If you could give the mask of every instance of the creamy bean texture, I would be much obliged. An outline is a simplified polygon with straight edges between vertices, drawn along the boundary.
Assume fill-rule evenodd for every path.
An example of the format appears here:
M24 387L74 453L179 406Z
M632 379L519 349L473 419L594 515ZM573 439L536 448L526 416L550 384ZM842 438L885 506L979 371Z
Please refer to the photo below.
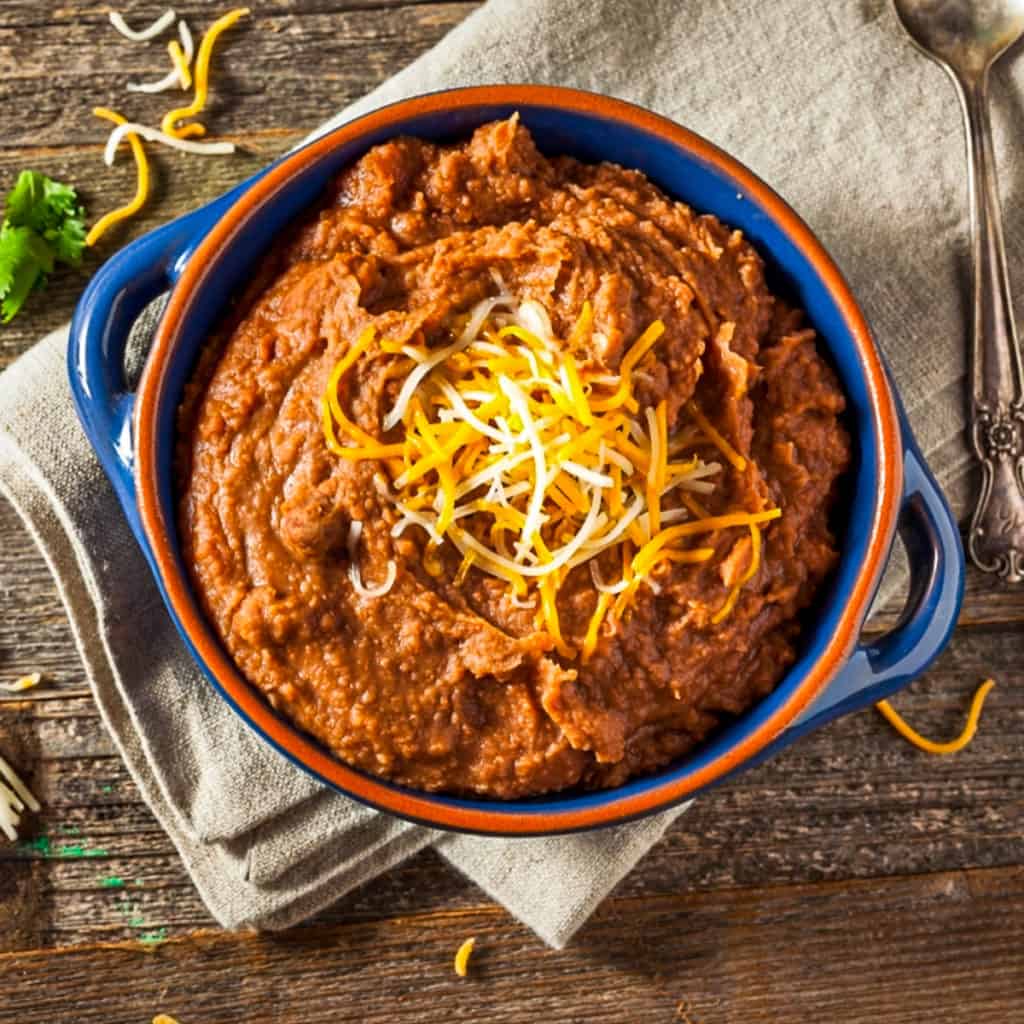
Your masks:
M837 482L851 460L842 391L802 317L767 290L760 256L738 232L669 198L638 171L540 155L527 129L514 118L483 126L465 143L444 147L405 137L376 147L340 176L324 203L274 249L228 325L207 347L181 409L179 443L180 530L185 558L203 608L241 671L272 705L358 769L421 789L510 798L580 787L607 787L663 767L774 689L794 659L802 621L838 557L830 519ZM496 290L496 283L546 308L556 335L566 339L589 301L595 327L579 359L613 378L629 345L656 319L665 332L634 369L639 409L664 403L673 430L695 406L743 461L742 472L724 462L711 493L698 496L707 514L778 507L781 517L761 527L759 558L747 527L717 528L699 539L715 555L698 564L664 561L635 593L627 614L605 623L587 660L561 655L533 609L514 599L506 583L476 568L460 574L460 553L447 541L434 551L419 527L393 535L400 514L389 498L392 479L382 461L340 459L325 443L320 404L332 369L369 325L389 347L371 346L351 368L343 395L351 422L384 444L398 437L380 426L402 386L400 342L442 347L459 316ZM578 639L586 632L600 597L588 564L572 568L557 593L562 634ZM359 569L368 586L383 579L394 562L395 580L387 594L371 599L354 589L349 572L351 521L360 521ZM756 564L726 617L715 619L745 571ZM609 553L599 559L599 579L615 578L617 562ZM707 436L695 442L703 458L719 455Z

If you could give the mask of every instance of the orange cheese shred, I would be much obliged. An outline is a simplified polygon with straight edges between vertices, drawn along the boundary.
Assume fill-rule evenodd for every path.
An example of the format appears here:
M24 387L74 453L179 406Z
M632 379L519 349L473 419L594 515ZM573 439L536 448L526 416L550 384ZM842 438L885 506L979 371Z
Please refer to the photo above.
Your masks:
M200 44L195 62L195 93L192 102L187 106L168 111L164 116L161 123L161 130L166 134L182 138L182 133L188 126L179 127L178 122L200 113L205 108L208 92L209 69L214 45L221 34L250 12L250 8L237 8L217 19L206 32Z
M938 755L946 755L956 753L968 745L975 735L983 706L987 695L995 686L994 680L988 679L980 685L974 695L964 727L959 736L949 742L936 742L923 737L906 722L892 706L888 700L878 701L875 705L877 709L895 730L912 744L925 752Z
M462 943L455 954L454 963L454 969L456 974L460 977L466 977L468 973L468 963L475 946L475 938L469 938Z
M139 211L145 203L149 192L149 167L145 151L137 134L129 133L126 138L131 148L137 169L137 177L136 194L130 202L106 214L95 223L86 236L85 244L91 248L108 229L118 222L129 218ZM93 110L94 115L120 125L128 123L123 116L106 108L98 107Z
M614 594L603 592L598 595L596 607L589 624L581 650L581 658L584 663L589 660L595 649L598 641L600 628L605 616L613 602Z
M711 619L712 624L718 624L728 616L734 607L743 588L753 577L759 569L761 549L761 533L757 526L751 522L749 526L752 544L750 562L743 575L733 587L725 603Z
M722 453L723 455L738 472L743 472L746 467L746 459L740 455L700 410L693 401L689 401L686 407L688 412L698 424L703 432Z

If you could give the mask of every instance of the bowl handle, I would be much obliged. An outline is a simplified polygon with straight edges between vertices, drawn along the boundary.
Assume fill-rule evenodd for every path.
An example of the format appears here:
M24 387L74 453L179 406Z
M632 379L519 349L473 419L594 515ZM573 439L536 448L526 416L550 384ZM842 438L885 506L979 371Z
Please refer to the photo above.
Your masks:
M81 423L135 531L138 535L133 476L132 411L136 395L126 385L124 370L125 351L131 330L141 310L175 282L193 250L245 187L248 182L208 204L153 231L122 249L96 272L77 304L72 320L67 356L71 390Z
M890 632L858 645L851 657L816 701L757 758L759 763L807 733L844 714L862 709L892 694L928 668L948 642L959 615L964 585L964 556L957 523L904 421L902 425L904 452L904 487L898 530L907 550L911 574L908 601L899 623Z

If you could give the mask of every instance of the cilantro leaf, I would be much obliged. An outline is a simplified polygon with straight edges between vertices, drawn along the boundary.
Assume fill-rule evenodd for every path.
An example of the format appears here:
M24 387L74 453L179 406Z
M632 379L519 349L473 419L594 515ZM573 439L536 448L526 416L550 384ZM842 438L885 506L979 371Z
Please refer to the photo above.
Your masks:
M43 175L37 172L25 170L20 173L14 187L7 196L5 211L5 221L13 226L36 227L33 223L33 212L41 202L43 197Z
M57 261L75 266L80 262L86 235L83 210L73 188L33 171L22 171L6 200L5 214L0 233L0 318L6 324L18 313L33 288L43 288Z
M27 227L13 227L5 223L0 232L0 316L5 323L10 321L17 313L47 266L52 270L53 264L52 254L45 243Z
M58 261L74 266L78 265L85 247L86 232L85 223L81 216L67 218L58 229L47 229L44 235L45 240L52 246Z

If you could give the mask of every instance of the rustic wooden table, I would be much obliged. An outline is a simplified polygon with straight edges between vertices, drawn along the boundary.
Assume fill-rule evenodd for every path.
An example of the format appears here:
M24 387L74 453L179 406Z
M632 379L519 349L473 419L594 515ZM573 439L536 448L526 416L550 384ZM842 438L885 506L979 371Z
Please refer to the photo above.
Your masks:
M906 745L873 711L847 717L701 800L605 903L566 952L553 952L428 851L346 899L319 919L283 935L225 934L209 919L166 836L143 804L102 727L86 686L55 585L12 509L0 500L0 679L41 669L47 680L39 690L0 702L0 750L21 768L45 806L18 844L0 844L0 1021L140 1023L163 1011L188 1024L240 1021L657 1021L726 1022L839 1021L1008 1023L1024 1014L1024 880L1022 739L1024 732L1024 590L1002 589L974 573L957 635L934 669L896 703L924 733L941 736L958 730L971 692L987 674L999 680L974 744L955 758L931 758ZM60 273L17 321L0 329L0 370L44 332L65 322L84 283L103 252L214 196L296 142L311 127L428 48L477 5L471 0L262 0L255 15L224 40L207 123L242 146L237 156L206 160L156 153L156 194L144 214L75 272ZM7 190L20 168L32 167L77 185L92 212L103 211L134 190L130 160L106 170L100 156L106 129L89 111L104 103L156 124L168 98L124 95L126 80L152 78L163 48L124 42L107 27L106 6L2 0L0 15L0 188ZM457 944L471 934L479 939L470 979L455 978L450 963ZM191 1L175 5L199 30L220 7ZM122 4L131 24L145 24L158 6Z

